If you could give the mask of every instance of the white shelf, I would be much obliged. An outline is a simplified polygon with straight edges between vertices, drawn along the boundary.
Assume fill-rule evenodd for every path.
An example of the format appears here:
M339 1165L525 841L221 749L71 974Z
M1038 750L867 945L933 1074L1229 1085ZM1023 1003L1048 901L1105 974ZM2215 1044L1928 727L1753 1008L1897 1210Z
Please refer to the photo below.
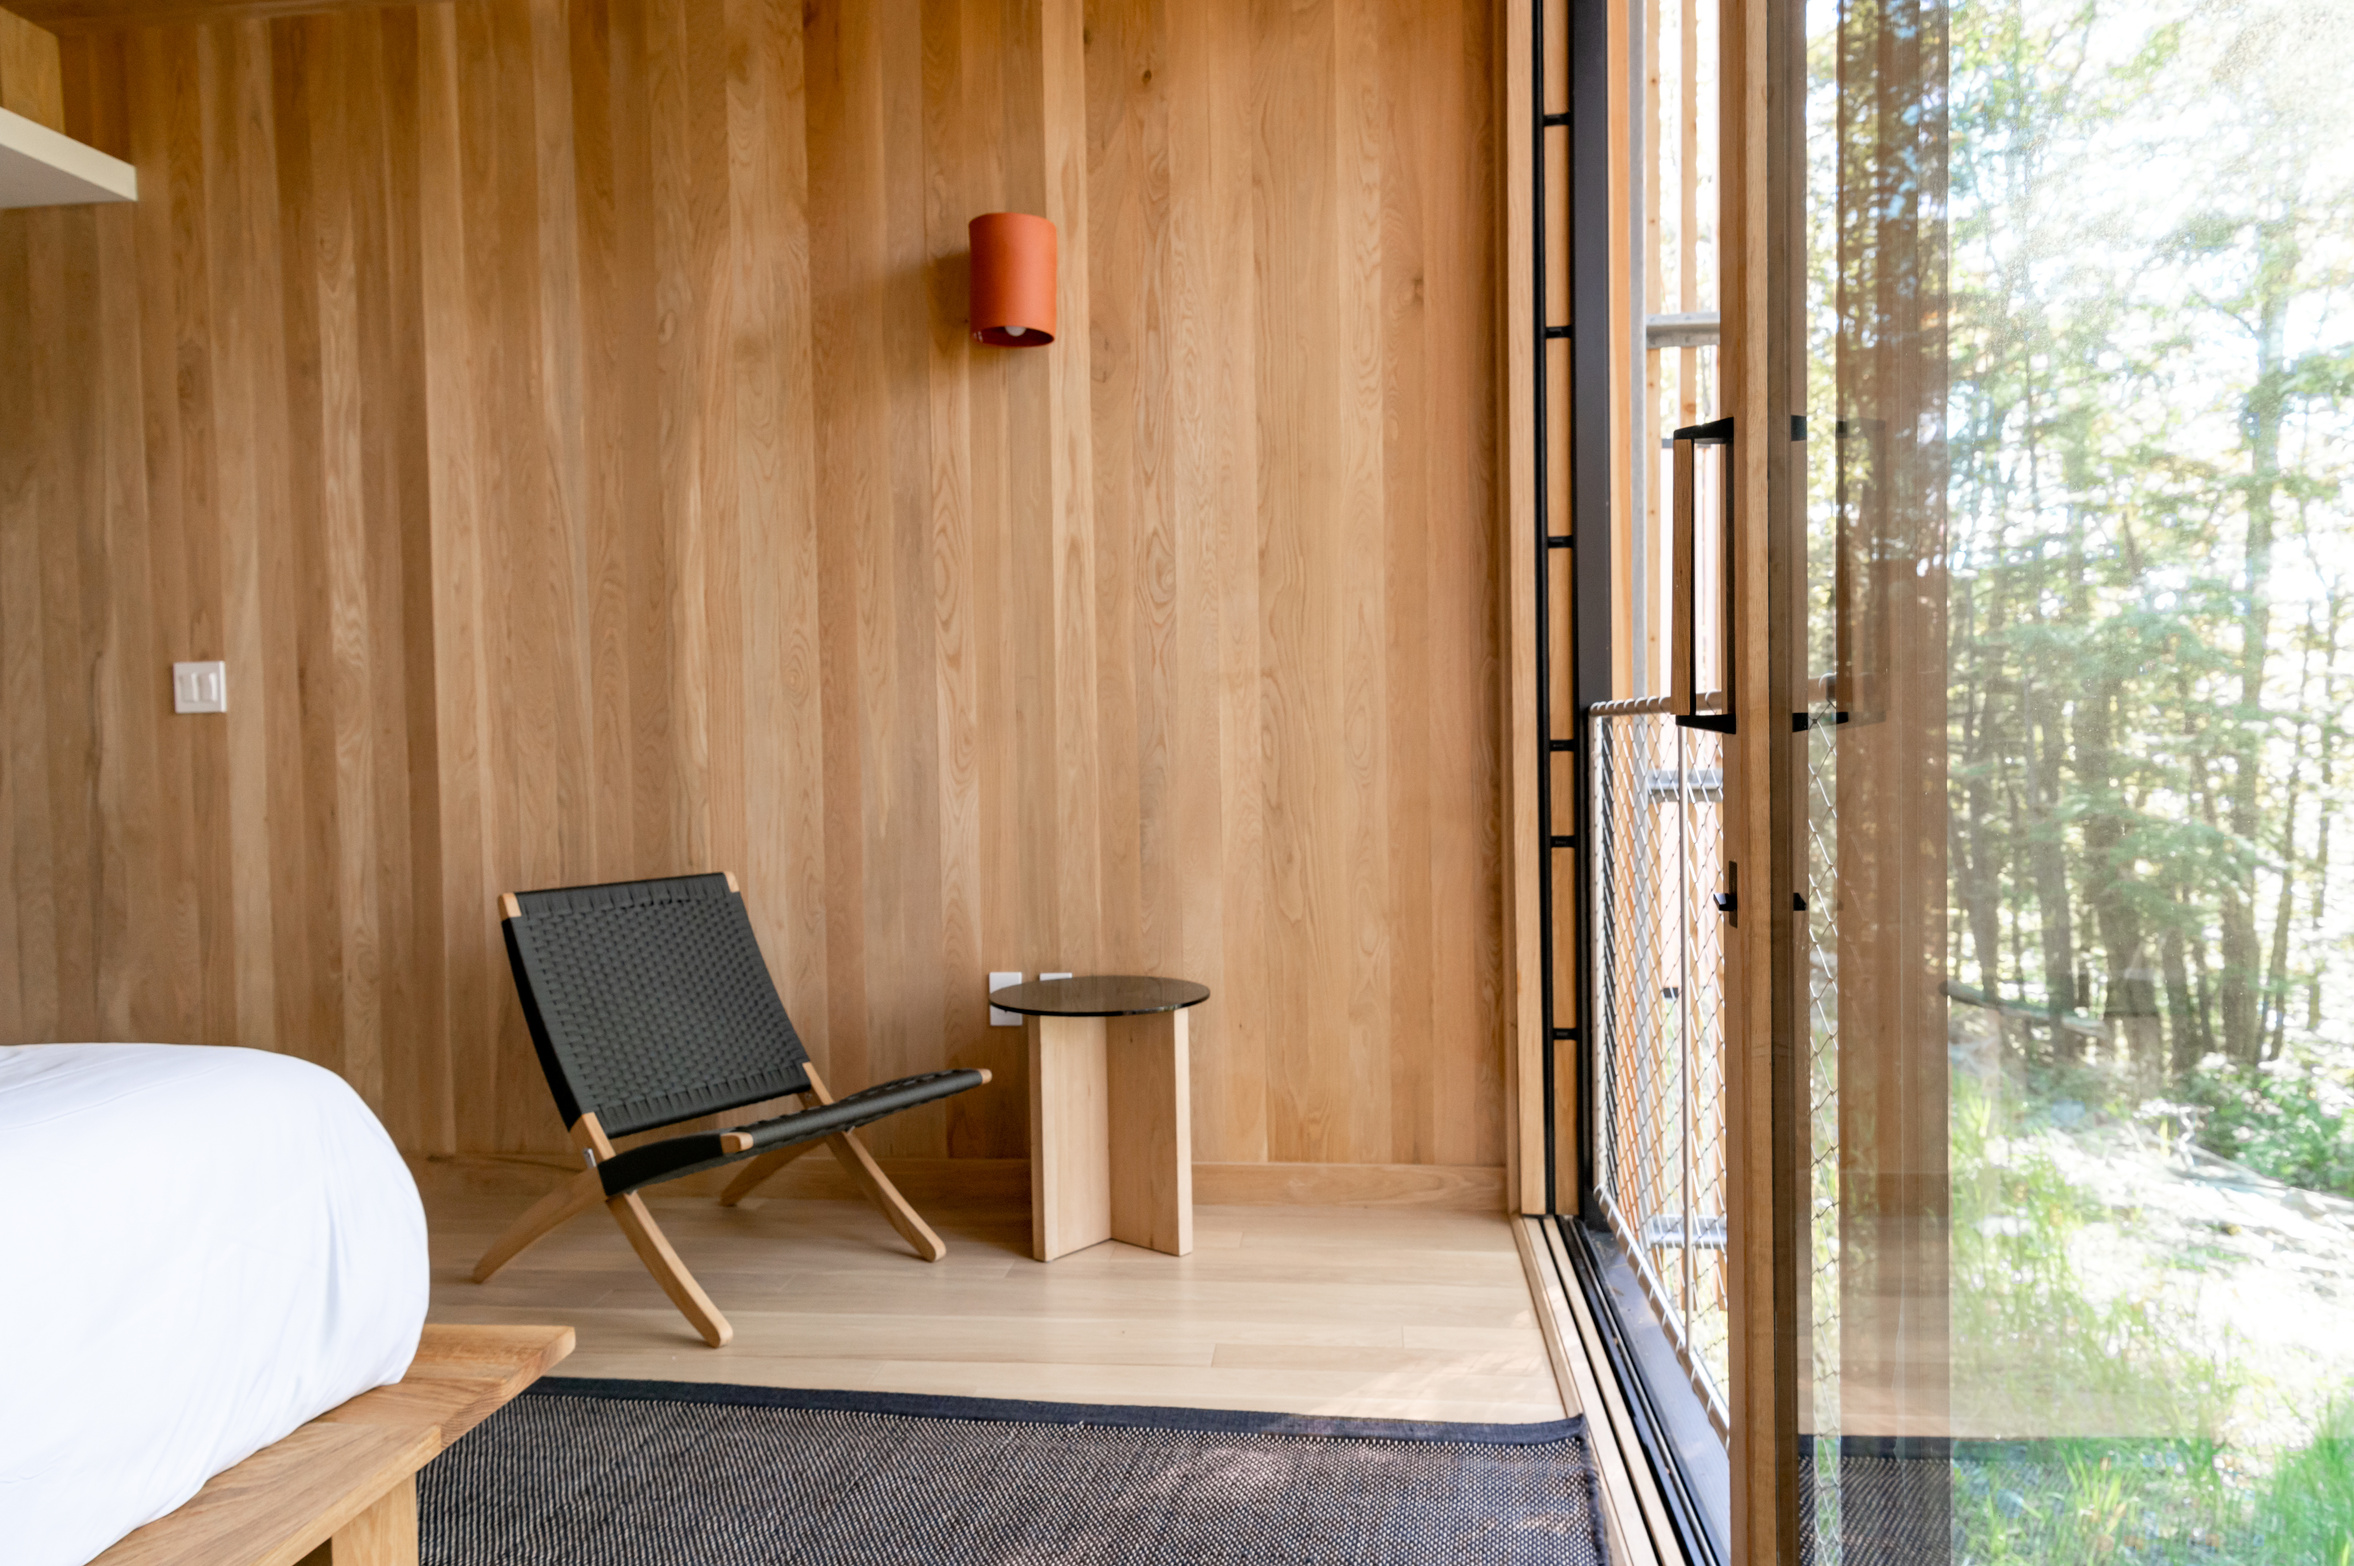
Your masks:
M10 208L134 201L137 196L136 172L133 166L5 109L0 109L0 208Z

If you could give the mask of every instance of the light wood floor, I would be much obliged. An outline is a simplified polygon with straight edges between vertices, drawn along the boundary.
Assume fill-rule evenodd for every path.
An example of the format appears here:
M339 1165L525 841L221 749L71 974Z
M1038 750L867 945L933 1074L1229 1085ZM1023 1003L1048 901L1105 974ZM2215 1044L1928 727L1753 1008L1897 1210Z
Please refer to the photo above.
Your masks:
M942 1263L919 1262L864 1202L758 1198L731 1212L707 1197L652 1201L658 1221L737 1330L728 1349L705 1349L641 1269L617 1228L600 1212L578 1218L480 1287L467 1277L475 1256L529 1200L521 1196L429 1195L436 1322L567 1322L579 1336L563 1374L1490 1422L1553 1420L1565 1413L1507 1218L1497 1215L1401 1208L1199 1207L1195 1253L1179 1259L1111 1242L1042 1266L1027 1257L1027 1214L926 1205L926 1216L951 1247Z

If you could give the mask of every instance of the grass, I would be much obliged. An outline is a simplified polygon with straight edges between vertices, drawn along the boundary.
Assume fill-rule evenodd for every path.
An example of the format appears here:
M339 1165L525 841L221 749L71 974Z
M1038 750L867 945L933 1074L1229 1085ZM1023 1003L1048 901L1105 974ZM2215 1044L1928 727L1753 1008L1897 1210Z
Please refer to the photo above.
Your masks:
M2080 1562L2140 1566L2354 1566L2354 1384L2342 1390L2318 1413L2309 1444L2282 1454L2252 1453L2232 1447L2221 1436L2243 1384L2230 1342L2213 1343L2186 1308L2160 1287L2136 1297L2094 1298L2070 1257L2070 1241L2106 1212L2045 1156L1997 1139L1993 1107L1973 1083L1956 1077L1952 1134L1954 1193L1952 1318L1955 1410L1968 1427L2108 1430L2132 1434L1958 1444L1952 1487L1954 1560L1961 1566L2022 1566Z
M2227 1341L2202 1354L2186 1346L2208 1338L2172 1293L2154 1288L2137 1297L2095 1298L2085 1287L2069 1251L2072 1238L2107 1212L2043 1154L1997 1143L1993 1106L1972 1082L1957 1077L1953 1105L1952 1321L1955 1407L1964 1428L2073 1428L2218 1441L2240 1387Z
M2268 1474L2249 1474L2228 1447L2195 1439L2142 1441L2088 1438L1965 1446L1957 1451L1953 1489L1955 1561L1970 1566L2040 1566L2061 1562L2115 1563L2119 1566L2354 1566L2354 1397L2343 1393L2326 1411L2314 1442L2283 1457Z

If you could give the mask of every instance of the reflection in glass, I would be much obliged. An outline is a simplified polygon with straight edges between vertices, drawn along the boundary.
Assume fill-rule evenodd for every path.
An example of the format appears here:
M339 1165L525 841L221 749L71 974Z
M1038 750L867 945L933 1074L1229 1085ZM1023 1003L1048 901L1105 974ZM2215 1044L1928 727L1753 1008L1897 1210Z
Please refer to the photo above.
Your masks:
M2334 4L1958 0L1948 5L1851 2L1810 16L1811 582L1809 1192L1803 1433L1813 1461L1807 1532L1816 1561L2354 1563L2354 843L2337 825L2354 790L2354 387L2354 8Z

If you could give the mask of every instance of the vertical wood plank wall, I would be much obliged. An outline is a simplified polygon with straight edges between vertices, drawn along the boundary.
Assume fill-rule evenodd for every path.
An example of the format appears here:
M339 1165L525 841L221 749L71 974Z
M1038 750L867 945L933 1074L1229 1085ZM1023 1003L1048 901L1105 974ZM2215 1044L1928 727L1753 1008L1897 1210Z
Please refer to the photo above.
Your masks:
M789 1004L837 1088L948 1063L992 1067L994 1087L874 1128L898 1156L1017 1157L1024 1149L1022 1033L986 1028L985 972L1143 968L1203 979L1217 997L1194 1022L1195 1152L1202 1160L1497 1165L1504 1155L1493 23L1479 0L874 0L469 0L68 34L64 54L69 131L138 165L137 206L0 214L0 1040L145 1039L240 1043L297 1053L343 1072L418 1154L561 1148L511 994L492 911L499 889L733 867ZM1062 337L1044 352L981 349L965 334L965 219L1008 206L1054 216L1062 233ZM168 663L226 657L228 716L173 717Z

